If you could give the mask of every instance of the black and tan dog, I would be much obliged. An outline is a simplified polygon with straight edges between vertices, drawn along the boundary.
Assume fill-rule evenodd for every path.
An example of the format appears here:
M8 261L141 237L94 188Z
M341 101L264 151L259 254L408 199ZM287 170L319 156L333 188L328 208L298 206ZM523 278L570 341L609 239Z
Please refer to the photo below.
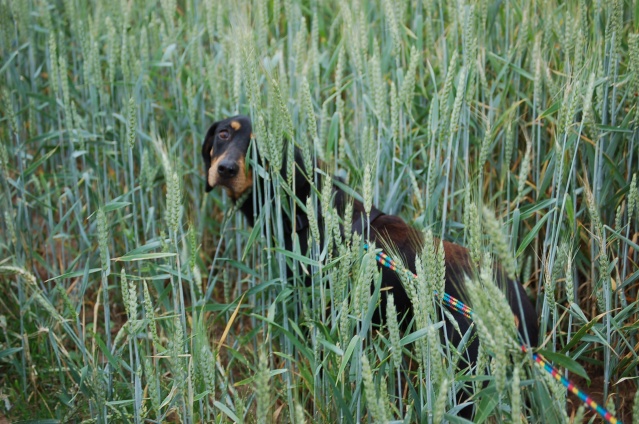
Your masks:
M266 183L260 178L254 181L256 173L246 166L246 158L252 136L252 127L249 117L237 116L214 123L208 131L202 147L202 153L206 170L206 192L218 186L223 187L234 202L255 185ZM364 219L364 206L359 200L353 200L352 230L361 234L370 225L370 238L379 246L392 246L392 251L400 254L411 271L415 272L415 257L421 247L417 241L421 240L420 232L406 224L400 217L385 214L373 207L368 219ZM518 283L498 275L498 281L505 292L521 334L531 345L536 345L538 338L537 315L522 286ZM446 276L445 290L450 295L463 300L467 296L460 296L464 283L465 276L473 274L467 249L456 244L444 241ZM407 324L411 320L413 307L397 274L386 268L382 268L382 283L384 288L393 292L398 312ZM298 232L301 251L307 252L308 219L300 210L294 218L285 217L284 227L291 231L285 231L286 248L291 249L293 232ZM304 205L313 188L308 180L300 151L296 150L293 155L296 163L295 184L295 195ZM334 207L343 215L348 197L338 186L334 184ZM254 202L248 199L239 208L252 226L258 210L254 210ZM468 329L471 322L460 314L454 313L454 317L463 335ZM478 342L476 338L467 349L467 357L472 363L477 357ZM458 344L461 339L458 333L449 325L448 340ZM380 313L373 319L379 321ZM322 228L322 217L318 216ZM283 166L283 175L287 166Z

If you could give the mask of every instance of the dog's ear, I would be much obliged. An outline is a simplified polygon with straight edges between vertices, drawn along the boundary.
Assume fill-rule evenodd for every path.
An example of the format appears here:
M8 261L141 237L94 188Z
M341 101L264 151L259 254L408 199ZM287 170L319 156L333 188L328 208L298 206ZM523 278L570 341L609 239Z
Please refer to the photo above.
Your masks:
M303 154L301 148L295 147L292 155L296 165L294 175L296 194L301 198L300 196L305 197L307 196L307 190L310 195L310 184L309 182L313 176L312 173L310 175L304 164Z
M202 147L201 153L205 164L210 164L211 160L211 150L213 146L214 141L214 137L215 131L219 123L219 121L212 124L208 130L205 137Z
M209 192L214 188L209 185L208 180L208 175L211 164L212 148L213 148L215 131L219 121L211 125L211 126L208 130L203 143L201 152L202 156L205 166L205 175L206 187L205 191Z

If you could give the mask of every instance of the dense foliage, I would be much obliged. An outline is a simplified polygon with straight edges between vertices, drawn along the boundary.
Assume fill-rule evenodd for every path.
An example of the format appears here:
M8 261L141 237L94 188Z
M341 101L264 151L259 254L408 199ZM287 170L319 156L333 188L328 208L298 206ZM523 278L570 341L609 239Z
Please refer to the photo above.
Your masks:
M118 0L0 0L0 209L0 418L114 422L457 422L459 391L470 390L478 422L580 422L585 412L578 401L516 348L511 321L503 318L503 300L494 291L490 269L492 254L517 275L537 304L542 332L541 351L625 422L637 421L639 246L639 5L637 1L479 0ZM329 236L323 245L314 237L310 252L283 251L281 216L291 204L286 178L279 177L285 147L296 144L327 173L343 176L355 194L433 235L467 245L480 267L469 283L482 350L476 367L456 367L462 347L445 342L439 330L445 309L428 295L439 282L441 259L428 242L412 295L420 310L410 330L401 334L392 315L381 328L369 325L379 295L370 296L370 284L380 285L373 252L364 252L361 239L340 236L327 187L319 186L306 206L311 215L323 211ZM269 205L251 229L221 189L205 195L200 149L205 131L213 121L239 113L252 116L257 147L273 166L256 170L273 181ZM302 272L286 282L287 264ZM314 285L305 288L303 272L311 276Z

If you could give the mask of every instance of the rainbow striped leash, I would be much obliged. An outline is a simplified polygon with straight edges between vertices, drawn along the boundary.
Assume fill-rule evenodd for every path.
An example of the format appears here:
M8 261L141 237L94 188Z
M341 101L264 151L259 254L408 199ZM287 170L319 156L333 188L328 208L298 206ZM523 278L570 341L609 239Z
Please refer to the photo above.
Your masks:
M619 420L602 406L598 404L587 394L578 388L574 383L563 377L559 370L555 367L540 354L532 352L532 358L538 364L569 391L577 396L583 403L601 416L607 423L614 424L622 424ZM473 311L470 307L459 300L448 294L444 293L441 300L450 308L460 313L466 317L472 320ZM400 269L395 261L382 251L376 253L376 259L379 264L398 273ZM409 278L417 278L417 275L407 269L403 268L403 270ZM523 343L521 346L522 352L528 352L529 348ZM368 244L364 244L364 248L368 251ZM435 294L438 298L439 296L435 290Z

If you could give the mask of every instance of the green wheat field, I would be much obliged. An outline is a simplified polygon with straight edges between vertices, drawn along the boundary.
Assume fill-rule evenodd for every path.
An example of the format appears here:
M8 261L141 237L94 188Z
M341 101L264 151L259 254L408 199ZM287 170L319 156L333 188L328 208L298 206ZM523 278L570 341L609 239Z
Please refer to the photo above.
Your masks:
M639 423L639 185L639 2L635 0L449 0L0 0L0 422L61 423L161 422L332 423L462 423L458 394L467 391L478 423L567 423L602 422L519 349L503 298L496 293L490 266L494 257L518 276L537 309L540 325L539 351L623 423ZM322 212L328 237L322 245L314 236L309 252L283 250L282 216L292 203L281 152L294 144L325 173L341 176L356 196L406 220L421 231L468 246L479 271L468 278L466 298L474 307L481 354L471 369L458 360L465 347L447 343L440 329L449 310L432 298L442 259L429 243L421 256L421 274L409 284L417 313L406 332L399 331L392 312L380 327L370 323L379 299L380 273L358 237L341 237L328 186L318 185L307 205L313 235L320 231L315 216ZM268 203L252 229L221 189L206 194L200 144L213 121L237 114L251 116L256 146L273 165L254 172L273 181Z

